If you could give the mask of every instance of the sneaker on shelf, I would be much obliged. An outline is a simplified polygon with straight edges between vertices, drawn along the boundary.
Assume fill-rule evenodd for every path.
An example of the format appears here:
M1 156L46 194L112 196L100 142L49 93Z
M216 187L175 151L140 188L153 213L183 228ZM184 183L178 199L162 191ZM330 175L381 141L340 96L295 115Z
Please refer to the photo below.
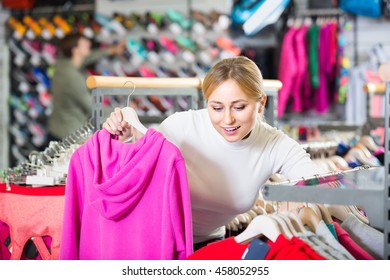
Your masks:
M47 89L50 88L51 82L45 71L45 70L41 69L43 68L37 67L33 67L32 72L33 76L36 81L37 82L43 84Z
M28 142L29 141L27 133L26 133L22 130L20 126L14 124L10 126L9 130L14 139L15 142L18 147L20 147L25 146Z
M160 54L160 56L164 61L170 65L173 65L175 63L176 59L175 55L168 51L162 51Z
M184 50L182 53L182 56L183 60L189 64L191 64L195 62L196 58L195 54L192 52L188 50Z
M159 38L159 42L163 48L164 48L173 54L177 54L178 50L179 52L179 47L177 45L174 40L166 36L160 36Z
M141 65L138 70L140 74L141 77L156 77L156 73L151 69L144 65Z
M149 101L147 97L144 96L140 97L140 98L142 105L143 106L148 108L146 112L145 113L146 116L154 117L158 117L161 116L161 112Z
M55 45L48 43L44 43L43 48L42 56L49 65L54 65L56 61L57 53L57 49Z
M149 51L159 52L160 51L160 47L157 41L153 39L149 38L142 38L142 42L146 49Z
M24 52L15 44L14 40L11 39L9 42L9 48L15 55L14 61L15 65L20 66L20 67L24 65L25 61L27 56L26 56L25 52Z
M189 103L188 98L190 97L186 96L178 96L177 101L178 104L181 110L186 111L184 110L192 109L190 108L189 107Z
M180 67L178 71L178 73L177 71L179 77L196 77L197 75L192 69L183 67Z
M187 49L193 52L197 51L196 45L195 44L193 40L188 37L181 35L179 35L175 37L175 40L179 46L185 49Z
M127 49L131 52L138 55L143 59L146 59L147 57L147 52L142 44L138 40L131 38L129 38L127 42Z
M147 56L148 60L149 61L154 65L158 65L160 61L160 57L157 53L153 51L149 51Z
M170 21L171 21L179 24L181 28L186 30L190 28L192 24L192 21L189 19L182 13L174 9L170 8L169 7L166 13L167 17Z
M193 33L197 35L198 36L203 36L205 35L207 31L205 26L201 23L199 22L195 22L192 27L192 29Z
M167 108L166 104L163 104L163 99L161 97L157 96L149 96L147 97L150 102L162 113L166 113L168 109Z
M52 105L52 97L48 90L43 90L45 91L39 91L39 93L38 97L40 102L44 107L48 107Z
M34 55L39 56L41 52L42 49L40 41L37 40L33 40L23 39L21 45L24 50L32 56Z
M21 125L25 125L27 122L28 118L25 113L25 112L22 111L16 108L12 110L13 112L13 116L14 116L17 123L17 124Z
M240 55L241 51L242 51L241 48L235 46L232 40L231 39L227 37L220 36L216 38L215 42L218 47L223 50L225 50L232 53L235 57L236 56Z
M174 71L169 69L163 66L159 66L155 68L155 71L158 77L176 77L179 75Z
M213 22L211 19L210 15L207 14L198 10L192 10L191 13L192 17L197 21L202 24L205 28L210 29L212 28Z

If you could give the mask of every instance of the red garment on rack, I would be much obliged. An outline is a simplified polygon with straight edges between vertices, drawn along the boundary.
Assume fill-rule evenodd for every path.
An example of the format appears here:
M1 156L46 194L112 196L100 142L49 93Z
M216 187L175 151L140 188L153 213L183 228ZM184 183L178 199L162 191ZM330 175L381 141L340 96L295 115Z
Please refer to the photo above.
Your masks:
M267 244L270 245L270 249L265 257L265 260L325 260L325 258L317 253L308 245L306 243L295 237L289 240L280 234L275 242L268 241ZM241 260L246 249L249 247L250 243L244 244L237 243L233 237L226 238L227 239L210 243L206 246L196 251L186 259L189 260Z
M307 244L301 240L293 236L290 241L281 234L278 237L275 242L268 241L268 244L271 245L270 251L267 254L265 259L268 260L325 260L325 258L317 253Z
M337 222L333 222L333 224L335 228L337 236L341 245L342 245L358 260L375 260L373 259L375 258L370 255L355 242L350 236Z
M233 236L223 240L210 243L204 247L196 251L185 259L189 260L241 260L245 250L249 247L249 243L247 244L243 244L237 243Z
M28 240L32 239L39 252L40 258L47 260L50 259L54 260L59 258L63 211L65 186L34 188L14 185L10 185L11 189L8 191L5 184L0 184L0 220L8 225L11 241L12 252L10 258L14 260L21 259L23 254L23 248ZM45 241L46 237L51 237L50 252Z

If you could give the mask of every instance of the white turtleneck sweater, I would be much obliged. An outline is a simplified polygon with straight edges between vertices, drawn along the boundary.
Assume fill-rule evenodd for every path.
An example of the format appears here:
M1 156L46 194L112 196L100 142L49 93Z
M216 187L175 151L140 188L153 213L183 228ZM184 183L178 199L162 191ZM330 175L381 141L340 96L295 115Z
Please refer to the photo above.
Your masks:
M232 143L225 140L213 127L206 109L175 113L162 122L158 129L168 140L178 146L185 160L191 197L194 241L196 243L225 235L225 225L231 221L236 215L246 212L254 205L259 193L260 188L272 174L279 173L290 179L298 179L302 177L321 173L321 169L311 161L309 156L296 141L290 138L281 131L258 119L249 137L238 142Z

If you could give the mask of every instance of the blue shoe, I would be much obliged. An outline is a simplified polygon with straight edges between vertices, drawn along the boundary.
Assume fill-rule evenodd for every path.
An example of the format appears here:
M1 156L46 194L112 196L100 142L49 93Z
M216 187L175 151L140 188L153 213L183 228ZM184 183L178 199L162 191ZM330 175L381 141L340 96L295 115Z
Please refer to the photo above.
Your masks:
M231 18L233 23L238 24L242 24L251 17L256 10L262 5L265 0L257 1L259 0L245 0L241 1L233 7L231 14Z

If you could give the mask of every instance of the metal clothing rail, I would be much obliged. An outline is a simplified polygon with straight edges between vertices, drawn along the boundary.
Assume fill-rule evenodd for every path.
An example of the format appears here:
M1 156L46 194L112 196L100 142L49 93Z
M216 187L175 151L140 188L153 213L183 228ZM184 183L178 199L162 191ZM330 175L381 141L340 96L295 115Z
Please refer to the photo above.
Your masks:
M197 78L153 78L131 77L104 76L89 76L86 81L88 88L92 89L99 88L119 88L123 87L132 88L135 86L137 88L196 88L200 89L201 85L201 79Z
M382 229L384 228L384 220L387 215L384 210L383 196L384 194L384 184L385 180L383 175L384 171L384 167L371 167L363 166L350 170L333 172L305 178L299 180L289 181L263 186L261 190L264 199L272 201L289 201L328 204L345 205L355 205L362 206L368 216L371 226Z
M315 176L308 178L302 178L306 185L299 184L300 181L286 181L281 183L265 185L260 189L264 199L275 201L289 201L349 205L361 205L367 213L370 223L374 227L383 229L384 237L384 259L390 260L390 63L380 65L379 74L385 83L385 88L381 85L378 90L385 92L385 115L384 119L385 125L385 162L384 167L375 167L355 169L351 170ZM334 188L331 182L335 183L340 179L346 181L340 181L350 183L349 187L341 188ZM373 85L369 86L369 91L375 91L379 88Z
M87 87L92 90L92 94L94 102L93 115L95 122L95 128L99 130L103 116L103 109L102 100L104 95L117 95L117 93L110 92L109 89L130 89L134 88L153 89L196 89L197 93L196 96L192 95L192 100L197 100L197 108L202 108L204 105L204 101L201 92L203 78L179 78L175 77L169 78L155 78L133 77L103 76L98 76L94 75L87 78L86 83ZM277 104L277 99L278 91L282 88L282 83L278 80L268 79L264 79L263 82L265 92L267 96L267 108L265 115L267 121L271 126L276 126ZM189 95L179 91L167 93L163 91L153 91L153 93L136 93L136 95L158 95L162 96L166 95L173 96L178 96Z
M385 101L385 163L385 181L383 197L382 198L384 206L384 209L383 209L385 217L384 224L384 237L385 235L384 248L385 258L390 259L390 142L390 104L390 63L386 63L381 65L378 72L382 80L386 82Z
M132 82L139 88L201 88L202 83L203 79L199 78L154 78L132 77L103 76L89 76L86 81L88 88L92 89L100 87L127 87L132 88L133 86ZM273 89L278 90L282 87L282 83L278 80L267 79L263 80L265 90L271 90Z

